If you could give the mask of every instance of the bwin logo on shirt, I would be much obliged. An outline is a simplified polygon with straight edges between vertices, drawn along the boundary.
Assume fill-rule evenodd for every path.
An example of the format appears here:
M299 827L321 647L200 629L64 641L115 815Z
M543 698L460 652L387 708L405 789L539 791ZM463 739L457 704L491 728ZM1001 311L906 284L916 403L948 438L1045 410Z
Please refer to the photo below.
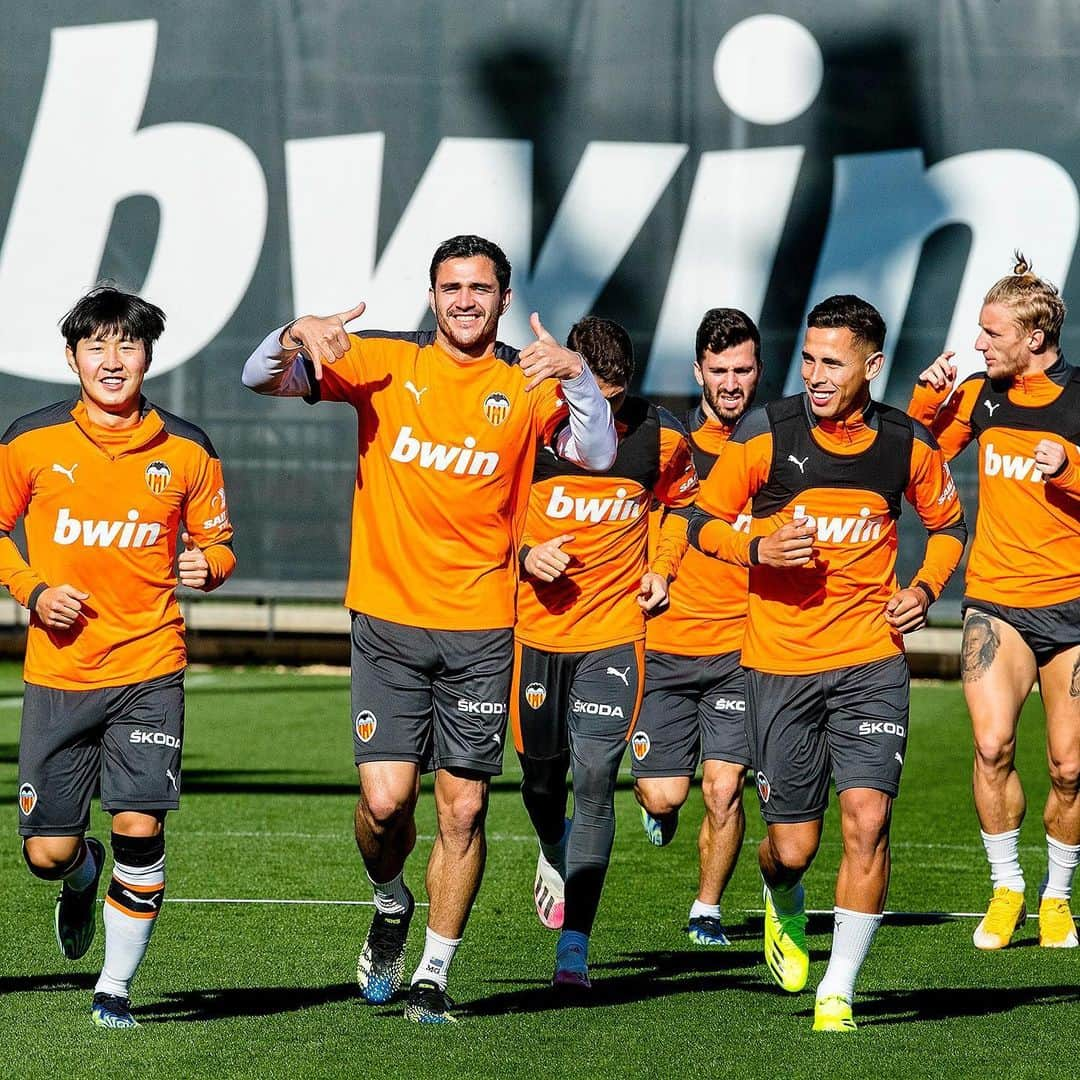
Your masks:
M545 512L551 518L561 519L573 517L577 521L590 522L632 520L638 518L651 500L647 491L628 499L629 491L624 487L617 488L613 497L593 497L585 498L568 496L563 485L555 485L552 490Z
M444 472L450 471L458 475L478 475L489 476L494 473L499 463L499 453L476 450L477 440L471 436L465 437L463 446L456 446L419 440L413 437L411 426L403 426L399 431L389 456L391 460L404 463L414 462L421 468Z
M984 472L987 476L1001 475L1005 478L1038 483L1043 482L1043 475L1037 466L1033 458L996 452L993 444L988 442L986 446L983 464Z
M61 507L58 511L53 538L54 543L65 545L73 545L81 540L83 546L134 548L151 546L157 542L165 527L158 522L140 522L138 510L134 509L127 511L127 521L99 521L73 518L69 508Z
M837 543L863 543L878 540L886 518L881 516L872 516L872 511L867 507L860 508L858 516L846 517L813 516L808 514L805 507L800 505L794 508L794 519L810 518L819 541Z

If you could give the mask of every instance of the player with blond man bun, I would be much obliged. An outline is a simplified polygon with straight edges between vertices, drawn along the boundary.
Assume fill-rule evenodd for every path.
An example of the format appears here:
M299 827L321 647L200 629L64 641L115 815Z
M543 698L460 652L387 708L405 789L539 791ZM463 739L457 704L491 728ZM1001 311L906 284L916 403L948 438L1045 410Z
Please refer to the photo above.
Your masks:
M1072 880L1080 855L1080 448L1080 370L1065 363L1059 343L1066 308L1056 287L1034 274L1030 262L1017 251L1013 273L999 280L984 297L975 349L982 354L987 368L954 386L958 372L951 352L945 352L920 375L908 412L930 426L949 459L974 440L979 446L979 508L975 539L969 560L963 606L962 679L975 739L973 794L992 879L992 900L973 937L976 948L990 950L1006 947L1026 918L1025 879L1019 860L1019 833L1027 805L1014 759L1020 709L1037 679L1045 711L1050 790L1043 813L1049 867L1039 891L1039 942L1045 947L1076 948L1078 939L1069 904Z

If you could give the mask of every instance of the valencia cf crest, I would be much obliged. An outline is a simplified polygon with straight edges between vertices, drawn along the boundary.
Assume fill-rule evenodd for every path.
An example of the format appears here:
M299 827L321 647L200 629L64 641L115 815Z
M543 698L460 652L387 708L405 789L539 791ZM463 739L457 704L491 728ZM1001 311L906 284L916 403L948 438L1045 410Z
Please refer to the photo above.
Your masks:
M153 494L162 494L170 484L172 474L170 468L164 461L156 460L148 465L145 471L145 477L148 488Z
M486 419L494 426L499 426L504 422L510 412L510 400L506 395L500 392L493 392L485 399L483 407Z
M539 709L543 704L546 699L547 693L546 688L543 684L536 682L532 682L526 687L525 694L526 700L530 707L535 710Z
M756 776L757 790L762 803L768 803L771 793L771 783L762 771L758 771Z
M28 783L24 783L19 790L19 804L22 814L27 817L31 814L38 802L38 796L36 791L32 784Z
M651 748L651 741L647 733L643 731L636 732L631 740L631 749L635 760L640 761L644 760Z
M355 722L355 733L362 743L368 743L375 734L377 727L377 719L373 713L365 710L358 713Z

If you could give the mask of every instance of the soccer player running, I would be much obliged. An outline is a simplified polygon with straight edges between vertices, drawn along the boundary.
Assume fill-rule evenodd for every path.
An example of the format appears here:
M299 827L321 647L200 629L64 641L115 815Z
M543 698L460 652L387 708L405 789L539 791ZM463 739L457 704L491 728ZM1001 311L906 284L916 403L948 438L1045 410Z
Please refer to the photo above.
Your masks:
M129 991L161 909L165 886L165 815L179 804L184 714L184 623L175 595L176 583L210 592L235 568L220 460L202 430L148 402L140 391L166 318L159 308L134 295L101 286L79 300L60 324L69 366L80 382L79 396L16 418L0 440L0 580L30 613L19 756L19 827L27 866L36 877L62 882L54 917L59 950L70 961L83 957L94 939L97 886L107 857L102 842L86 835L92 793L100 785L102 809L112 815L112 874L104 906L105 952L91 1007L92 1023L105 1028L134 1027ZM28 553L25 560L9 534L23 516Z
M1043 814L1049 867L1039 891L1039 943L1045 947L1074 948L1078 939L1069 904L1073 876L1080 857L1080 449L1080 372L1062 359L1059 340L1066 308L1056 288L1033 273L1028 262L1018 253L1014 273L999 280L984 297L975 349L983 355L987 371L970 376L952 390L958 372L948 351L921 374L908 411L930 426L950 460L974 440L979 446L979 507L975 540L969 557L963 605L962 680L974 732L974 800L991 875L992 899L974 934L975 947L989 951L1007 946L1026 917L1024 875L1019 862L1019 831L1027 805L1015 762L1016 731L1022 705L1037 679L1045 712L1050 788Z
M437 831L425 880L430 903L424 951L408 989L404 1015L415 1022L438 1023L453 1021L446 979L481 879L486 853L484 830L490 778L500 772L512 665L516 574L515 517L524 510L536 450L568 409L569 421L554 442L558 453L590 470L608 468L615 454L615 431L609 407L579 354L560 346L532 315L536 340L519 352L496 342L497 324L511 302L510 265L500 247L478 236L462 235L439 244L431 261L429 301L437 323L435 331L348 333L344 325L362 313L363 304L337 316L304 316L271 333L244 365L243 383L261 393L349 403L357 410L359 458L353 500L350 570L345 602L352 612L352 730L360 788L354 834L374 891L375 912L357 967L360 989L369 1003L388 1002L403 986L407 932L415 904L402 872L416 841L415 812L421 773L433 770Z
M870 384L883 367L884 321L872 306L854 295L828 297L809 312L802 353L804 392L748 412L724 448L721 460L703 484L689 538L701 550L749 566L748 614L741 658L746 671L748 729L762 815L768 828L758 854L764 883L766 964L779 985L792 993L801 990L809 977L803 877L818 850L831 775L838 793L843 848L836 886L833 940L829 966L817 989L814 1031L853 1031L852 1002L856 978L882 917L890 870L889 825L907 744L909 680L902 635L923 626L928 610L960 560L966 538L962 510L944 459L932 435L906 414L871 400ZM910 501L929 533L924 560L909 587L900 588L894 571L901 499ZM749 536L731 528L749 499L753 509Z
M745 830L742 796L750 756L745 717L745 686L740 656L746 612L747 570L739 565L716 562L692 548L685 555L670 589L669 606L647 622L645 691L632 749L635 789L648 839L662 847L675 835L680 808L685 804L698 763L702 761L702 793L706 811L699 832L699 888L689 913L687 930L691 939L701 945L728 945L720 910L721 897L735 867ZM717 308L706 312L697 330L693 371L702 392L700 403L685 416L697 472L702 480L710 473L736 425L753 402L762 368L759 329L745 313L733 308ZM749 530L749 507L737 518L737 528Z
M662 541L651 562L648 557L649 507L654 498L669 507L688 507L698 490L692 455L681 426L668 412L627 392L634 366L632 343L624 328L608 319L587 317L572 327L566 345L582 354L614 411L619 450L611 467L593 474L547 451L537 455L520 557L523 573L518 587L511 717L514 739L523 770L522 795L541 844L534 889L538 918L548 928L560 929L553 981L555 987L589 990L588 949L615 835L614 793L618 770L637 717L644 679L645 616L666 602L669 582L686 547L685 521L670 543ZM572 775L573 817L567 822L567 769Z

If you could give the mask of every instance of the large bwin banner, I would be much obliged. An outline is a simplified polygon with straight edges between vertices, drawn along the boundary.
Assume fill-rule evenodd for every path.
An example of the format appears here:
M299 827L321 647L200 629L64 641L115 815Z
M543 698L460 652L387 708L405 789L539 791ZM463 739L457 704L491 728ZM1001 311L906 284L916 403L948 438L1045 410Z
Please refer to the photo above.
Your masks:
M763 326L766 395L799 390L798 358L804 312L827 293L855 291L880 307L891 329L877 396L904 405L915 373L945 346L956 350L962 374L981 364L973 348L981 296L1021 247L1070 300L1080 207L1074 177L1080 174L1075 57L1080 49L1080 6L1051 1L919 0L903 5L830 0L760 4L581 0L476 0L463 20L452 6L409 0L385 6L209 0L174 6L87 0L24 6L8 15L0 50L4 115L0 164L0 423L72 392L56 323L77 296L103 277L142 291L170 316L147 386L149 397L205 426L225 461L245 578L324 583L343 577L355 435L349 409L263 401L239 389L239 366L264 331L302 312L343 310L365 299L363 326L404 330L428 324L426 268L434 245L451 234L476 231L500 242L514 264L514 302L500 336L515 346L529 342L528 312L536 308L557 335L588 311L619 319L633 334L642 390L679 408L692 397L692 334L704 309L724 304L743 308ZM1077 315L1063 337L1067 357L1080 336ZM957 473L973 507L971 464Z

